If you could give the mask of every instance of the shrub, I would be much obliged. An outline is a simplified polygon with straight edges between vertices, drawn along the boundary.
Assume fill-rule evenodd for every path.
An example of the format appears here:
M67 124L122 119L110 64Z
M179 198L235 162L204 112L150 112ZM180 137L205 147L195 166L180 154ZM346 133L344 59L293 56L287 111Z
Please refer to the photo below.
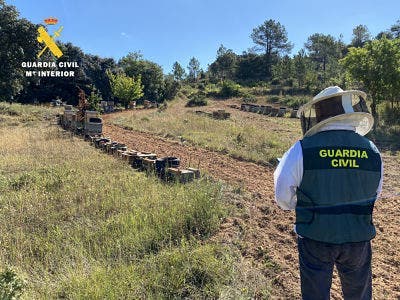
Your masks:
M232 81L231 81L228 80L223 82L219 93L219 96L225 98L240 96L240 89L242 87L238 84Z
M246 103L253 103L257 102L257 98L253 95L249 93L247 93L243 94L243 96L242 101Z
M25 287L25 284L23 280L18 277L14 270L7 268L6 270L1 273L0 274L0 299L8 300L17 299L21 296Z
M199 84L198 82L197 88L201 91L205 91L206 87L206 84L204 82L200 82Z
M279 79L275 78L271 81L272 86L273 85L280 85L281 83Z
M186 106L188 107L205 106L207 105L207 101L204 95L202 94L195 94L191 96L189 101L187 102Z
M170 76L166 76L164 80L164 86L162 99L159 100L171 100L176 97L181 87L181 86L180 82L176 81Z

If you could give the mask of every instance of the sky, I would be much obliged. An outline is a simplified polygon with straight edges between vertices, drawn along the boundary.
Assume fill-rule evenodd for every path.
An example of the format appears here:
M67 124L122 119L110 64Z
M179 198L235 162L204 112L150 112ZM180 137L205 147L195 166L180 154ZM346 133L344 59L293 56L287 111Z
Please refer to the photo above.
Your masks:
M250 36L253 29L270 19L278 21L286 28L289 41L295 44L291 54L295 54L303 47L309 36L315 33L329 34L337 38L342 34L345 44L351 41L353 28L361 24L366 25L373 37L380 32L388 29L400 19L400 0L394 0L338 0L334 1L312 0L277 0L273 1L265 0L143 0L34 0L6 0L6 3L16 6L21 16L37 24L49 17L55 17L60 21L50 29L50 33L62 25L64 28L59 39L64 42L71 42L85 52L103 57L112 57L117 60L131 52L140 51L145 59L153 61L162 66L165 73L169 73L175 60L186 68L191 57L197 58L204 69L215 60L217 50L221 44L239 54L254 46Z

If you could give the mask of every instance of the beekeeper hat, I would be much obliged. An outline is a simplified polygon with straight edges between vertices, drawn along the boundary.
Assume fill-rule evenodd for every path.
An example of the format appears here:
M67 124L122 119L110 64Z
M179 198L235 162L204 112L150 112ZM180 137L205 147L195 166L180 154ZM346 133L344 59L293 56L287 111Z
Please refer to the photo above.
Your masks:
M366 93L356 90L351 90L343 91L339 86L332 86L325 89L315 96L312 100L301 107L298 111L297 115L300 119L304 137L310 136L318 132L321 127L333 122L354 127L356 132L361 135L367 134L372 128L374 121L373 117L369 112L365 101L366 97Z

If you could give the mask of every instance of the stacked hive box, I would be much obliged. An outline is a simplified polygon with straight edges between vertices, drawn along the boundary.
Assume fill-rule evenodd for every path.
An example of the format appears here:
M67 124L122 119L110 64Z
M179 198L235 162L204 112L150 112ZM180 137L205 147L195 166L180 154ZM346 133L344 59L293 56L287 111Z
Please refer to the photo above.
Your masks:
M101 134L102 132L102 119L98 117L98 112L96 111L87 111L85 112L84 129L84 134L87 135L92 135Z
M85 140L90 141L90 144L108 154L112 155L125 161L134 168L148 173L155 174L160 178L167 181L174 181L184 183L189 182L196 178L200 178L200 171L194 168L182 169L180 168L180 160L175 157L171 157L157 158L157 154L146 152L141 152L134 150L128 149L125 144L113 141L109 138L101 136L102 121L98 116L97 112L93 111L86 111L84 121L84 130ZM77 133L78 123L76 117L76 112L71 105L66 105L64 114L60 118L60 123L64 128L73 130Z
M126 145L118 142L112 141L108 138L94 136L90 136L89 138L91 144L107 153L125 161L134 168L140 171L144 171L148 174L154 174L163 180L184 183L200 178L200 171L196 168L188 168L186 169L180 168L180 160L176 157L169 157L157 158L156 153L144 152L140 152L135 150L127 149Z

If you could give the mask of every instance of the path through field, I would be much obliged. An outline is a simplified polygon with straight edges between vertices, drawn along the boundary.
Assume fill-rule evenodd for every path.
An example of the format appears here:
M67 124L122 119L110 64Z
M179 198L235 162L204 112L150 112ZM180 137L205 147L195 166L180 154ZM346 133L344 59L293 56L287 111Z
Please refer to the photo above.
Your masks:
M246 213L238 217L233 217L226 220L216 237L222 242L231 243L240 239L242 255L257 264L262 264L267 259L272 262L272 267L264 269L273 286L273 298L292 299L300 298L297 251L296 246L296 238L293 232L294 213L283 211L274 203L273 180L273 168L239 160L224 154L187 145L177 141L170 140L147 133L127 130L111 124L112 119L124 112L104 116L105 123L104 134L112 139L127 144L128 148L156 153L160 156L176 156L180 158L183 164L187 166L190 162L195 168L200 160L200 169L215 178L243 188L251 193L253 197L246 197L240 205ZM377 227L377 236L374 242L373 278L374 282L374 298L379 299L400 299L400 240L398 233L400 226L400 186L398 178L400 158L384 153L384 161L386 167L384 189L382 196L376 206L375 217L375 223ZM340 286L335 275L332 291L332 299L341 299Z

